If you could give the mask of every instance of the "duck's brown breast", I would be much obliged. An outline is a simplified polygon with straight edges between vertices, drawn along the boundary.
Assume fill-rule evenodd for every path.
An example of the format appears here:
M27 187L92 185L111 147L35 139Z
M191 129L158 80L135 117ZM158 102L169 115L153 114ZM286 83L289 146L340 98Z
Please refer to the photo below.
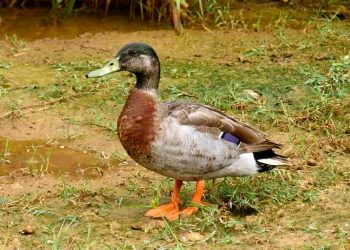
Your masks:
M135 89L131 91L118 120L118 135L123 146L131 157L138 162L142 163L145 160L151 158L151 144L156 135L156 101L155 97L143 90Z

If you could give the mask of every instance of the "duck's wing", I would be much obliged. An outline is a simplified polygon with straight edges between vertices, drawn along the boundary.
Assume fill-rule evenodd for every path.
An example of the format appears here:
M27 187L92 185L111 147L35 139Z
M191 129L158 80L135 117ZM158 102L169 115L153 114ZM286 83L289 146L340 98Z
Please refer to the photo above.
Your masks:
M282 146L266 139L266 134L259 130L245 123L243 123L232 117L227 115L221 111L215 109L204 105L176 101L172 102L164 103L167 108L167 116L175 118L180 124L194 127L198 130L218 136L221 132L229 133L240 140L241 144L240 149L244 152L258 152L275 148L279 148Z

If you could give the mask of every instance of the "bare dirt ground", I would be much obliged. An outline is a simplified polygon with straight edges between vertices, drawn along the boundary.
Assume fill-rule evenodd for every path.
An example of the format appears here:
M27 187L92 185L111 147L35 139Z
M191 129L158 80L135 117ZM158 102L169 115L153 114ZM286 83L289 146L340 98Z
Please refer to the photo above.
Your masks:
M245 70L257 63L294 68L325 55L320 51L303 53L291 48L277 50L275 54L265 58L241 56L245 51L274 43L277 32L245 30L220 31L186 30L182 36L175 36L172 30L142 31L129 33L109 32L92 34L86 33L70 39L45 38L28 42L5 39L0 40L0 74L3 78L0 107L0 134L2 145L2 162L3 174L0 178L0 249L74 249L78 248L129 249L164 249L168 248L209 249L313 249L350 249L349 151L346 137L339 148L324 145L309 150L305 144L318 145L322 140L314 142L312 130L303 133L304 143L297 139L294 144L291 138L301 132L285 131L277 127L268 131L270 137L285 144L283 152L292 158L293 165L289 171L301 173L298 182L300 190L307 190L306 194L280 206L267 206L256 214L244 216L232 214L223 208L214 213L203 211L195 218L183 219L179 222L153 221L143 217L146 207L155 203L161 193L161 202L165 201L171 190L171 181L153 173L136 164L126 156L113 128L127 93L117 98L118 106L111 100L107 104L99 101L110 89L101 87L94 96L86 98L77 91L67 90L66 94L56 98L44 96L51 94L45 87L54 82L62 82L73 71L80 84L96 84L84 79L84 72L112 58L119 48L129 42L145 42L152 45L163 62L186 61L217 65L221 67L236 67ZM315 179L315 173L324 167L327 160L323 153L328 150L334 152L334 175L344 176L321 186ZM286 34L292 44L305 38L309 31L306 27L301 30L287 29ZM349 52L347 47L339 41L339 50L332 50L336 56ZM161 84L171 84L169 74L164 73ZM307 152L313 151L311 160L303 158L302 151ZM208 220L210 216L218 217L215 221ZM41 97L35 91L44 91ZM73 68L65 71L66 64ZM78 66L87 64L82 70ZM60 166L66 166L60 173ZM245 118L244 114L240 113L240 118ZM26 151L20 157L20 151ZM98 107L95 111L92 106Z

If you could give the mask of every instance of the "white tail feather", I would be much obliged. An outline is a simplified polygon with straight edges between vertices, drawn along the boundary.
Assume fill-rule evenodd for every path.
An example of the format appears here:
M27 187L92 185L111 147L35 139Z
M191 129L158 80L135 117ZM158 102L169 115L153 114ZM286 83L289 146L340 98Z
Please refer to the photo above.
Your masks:
M291 165L290 164L286 159L280 158L268 158L264 159L258 159L257 161L261 163L273 166L287 165Z

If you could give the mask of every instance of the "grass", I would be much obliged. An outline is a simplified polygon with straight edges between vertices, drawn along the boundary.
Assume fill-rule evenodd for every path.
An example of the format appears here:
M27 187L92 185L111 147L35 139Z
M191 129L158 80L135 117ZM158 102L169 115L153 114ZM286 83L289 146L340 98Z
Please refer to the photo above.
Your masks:
M163 203L171 190L173 180L147 176L143 170L132 170L118 173L118 177L127 176L121 185L115 186L107 182L97 187L92 187L97 181L88 179L79 184L64 177L56 181L56 186L48 187L53 193L47 194L39 190L16 196L0 197L0 215L6 223L0 226L0 248L4 248L15 242L14 237L20 237L23 247L34 248L38 246L55 249L82 248L134 249L139 247L150 248L158 247L180 249L215 246L222 249L267 247L291 249L346 249L350 232L348 210L350 199L347 188L350 172L347 167L349 148L349 115L350 103L348 34L341 33L334 24L338 21L334 18L312 23L309 33L297 36L282 25L270 31L275 36L264 45L257 41L245 46L240 52L252 62L248 63L233 61L220 63L209 58L197 58L182 59L162 58L161 99L165 101L184 99L213 106L257 126L271 135L275 134L284 145L283 153L292 159L293 165L288 169L277 169L268 173L249 177L236 178L230 177L206 183L205 201L212 204L201 207L198 216L183 218L176 222L168 223L162 228L146 231L131 231L131 226L140 220L145 209ZM86 127L115 138L115 119L124 104L125 98L135 78L125 73L91 81L83 79L86 72L102 65L98 60L77 59L72 62L65 61L51 64L47 68L55 77L45 84L36 83L33 88L16 90L5 88L7 101L1 100L2 105L14 114L25 114L20 96L23 92L35 100L52 103L52 112L67 115L70 125ZM37 148L32 146L28 160L29 168L40 158L41 166L30 180L39 180L46 175L50 155L38 156ZM189 204L194 185L185 182L181 195L185 206ZM182 241L181 234L195 232L204 235L200 242ZM7 141L2 147L0 160L6 165L7 157L12 151ZM35 233L30 236L18 236L18 231L28 225L35 226ZM14 64L8 59L1 69L5 80ZM125 153L117 151L111 157L121 161L129 160ZM315 54L323 50L327 46L327 53L314 59ZM255 22L255 26L262 30L261 23ZM259 98L253 97L252 92L261 94ZM73 142L76 134L68 134ZM288 19L282 16L281 23ZM13 121L20 116L11 116Z

